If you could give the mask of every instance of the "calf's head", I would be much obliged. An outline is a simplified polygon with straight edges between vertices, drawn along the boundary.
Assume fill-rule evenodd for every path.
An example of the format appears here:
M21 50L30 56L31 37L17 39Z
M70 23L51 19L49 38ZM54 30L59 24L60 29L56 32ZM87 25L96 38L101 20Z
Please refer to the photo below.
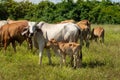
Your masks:
M58 44L56 40L54 39L50 39L52 40L48 41L47 46L51 47L49 46L54 47L58 46Z

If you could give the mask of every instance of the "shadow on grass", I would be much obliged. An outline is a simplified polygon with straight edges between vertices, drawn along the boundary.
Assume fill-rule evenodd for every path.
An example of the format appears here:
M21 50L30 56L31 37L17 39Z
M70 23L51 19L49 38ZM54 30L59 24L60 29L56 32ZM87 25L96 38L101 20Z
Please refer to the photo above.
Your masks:
M100 66L98 67L103 66L107 65L103 62L97 61L93 61L95 62L83 63L82 62L82 67L85 67L83 68L87 67L94 68Z

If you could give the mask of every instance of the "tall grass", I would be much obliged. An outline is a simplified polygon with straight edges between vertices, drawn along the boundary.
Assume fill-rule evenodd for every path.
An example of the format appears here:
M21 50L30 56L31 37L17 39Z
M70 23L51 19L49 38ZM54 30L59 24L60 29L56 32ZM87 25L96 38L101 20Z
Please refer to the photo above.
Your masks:
M48 65L48 59L45 51L44 50L43 58L43 62L42 66L39 66L38 63L38 51L33 54L33 51L27 50L27 46L25 42L22 46L17 46L17 53L14 53L14 52L11 46L9 47L8 48L6 54L2 53L5 51L1 50L0 53L0 80L120 80L120 39L120 25L92 25L92 28L98 26L102 26L105 30L105 41L104 45L92 41L90 45L90 47L88 50L84 45L83 50L83 59L82 64L84 65L80 68L75 70L69 66L65 67L66 66L60 67L59 64L59 57L55 56L53 52L51 51L52 53L52 57L53 65Z

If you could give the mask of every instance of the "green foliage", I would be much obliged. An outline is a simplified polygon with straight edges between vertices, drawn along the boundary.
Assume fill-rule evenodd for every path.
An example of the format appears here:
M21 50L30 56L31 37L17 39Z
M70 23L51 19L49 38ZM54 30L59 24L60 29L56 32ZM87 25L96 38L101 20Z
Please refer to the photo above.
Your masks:
M35 21L44 21L52 23L55 22L59 22L63 20L69 19L73 19L77 21L84 20L82 19L86 19L91 20L89 21L93 23L104 24L120 24L120 3L113 3L109 0L104 0L100 1L94 0L89 0L83 1L85 0L78 0L75 4L73 0L62 0L62 2L54 4L55 3L48 1L50 0L41 1L40 3L36 4L34 4L28 1L16 2L13 0L1 0L0 3L0 19L5 19L9 18L14 19L25 19Z

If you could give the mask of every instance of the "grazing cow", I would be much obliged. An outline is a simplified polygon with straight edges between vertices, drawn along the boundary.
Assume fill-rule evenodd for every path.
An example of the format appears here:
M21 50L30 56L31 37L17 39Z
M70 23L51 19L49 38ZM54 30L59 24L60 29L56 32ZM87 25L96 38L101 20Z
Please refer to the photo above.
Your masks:
M96 27L92 29L90 41L91 40L95 39L93 40L97 41L98 38L100 41L100 42L104 43L104 36L105 30L101 27Z
M39 64L43 63L42 62L42 58L43 50L45 47L47 42L53 38L58 41L71 42L77 42L80 36L80 32L81 32L77 25L73 23L56 24L51 24L44 22L39 22L36 26L32 27L29 28L31 34L33 34L33 32L35 32L33 36L33 45L37 48L39 49ZM51 64L51 56L49 52L50 52L49 47L47 50L46 48L49 60L49 64ZM81 39L80 41L82 41Z
M75 20L71 20L73 19L69 20L61 21L61 23L67 23L72 22L70 23L75 23Z
M89 26L91 25L89 21L87 20L82 20L76 23L82 30L82 35L83 39L86 43L86 47L89 47L89 39L91 27ZM82 44L84 44L83 42Z
M16 51L16 47L15 42L16 40L19 44L23 44L21 43L26 39L28 39L29 42L28 35L28 27L29 29L28 23L22 22L17 22L15 23L7 24L1 27L0 30L0 38L2 39L0 39L4 46L4 50L6 51L7 47L11 42L14 49L15 53Z
M11 20L11 19L9 19L7 20L8 24L11 24L11 23L23 22L24 24L26 24L30 26L30 25L32 26L34 22L30 22L26 20ZM32 45L32 41L30 37L26 39L27 43L29 43L27 44L28 45L28 49L32 49L33 45ZM28 32L28 34L30 33ZM32 25L31 25L32 24Z
M58 42L54 39L50 39L52 40L48 41L47 46L53 47L51 48L55 51L56 49L57 51L60 50L61 62L65 64L66 64L66 55L69 55L71 58L71 62L72 60L73 59L74 59L74 63L73 67L76 68L76 67L80 67L80 63L82 59L82 46L81 48L80 44L73 42L68 42L70 43L66 42L68 43L64 42ZM79 53L80 51L80 55ZM72 62L71 63L72 65Z

